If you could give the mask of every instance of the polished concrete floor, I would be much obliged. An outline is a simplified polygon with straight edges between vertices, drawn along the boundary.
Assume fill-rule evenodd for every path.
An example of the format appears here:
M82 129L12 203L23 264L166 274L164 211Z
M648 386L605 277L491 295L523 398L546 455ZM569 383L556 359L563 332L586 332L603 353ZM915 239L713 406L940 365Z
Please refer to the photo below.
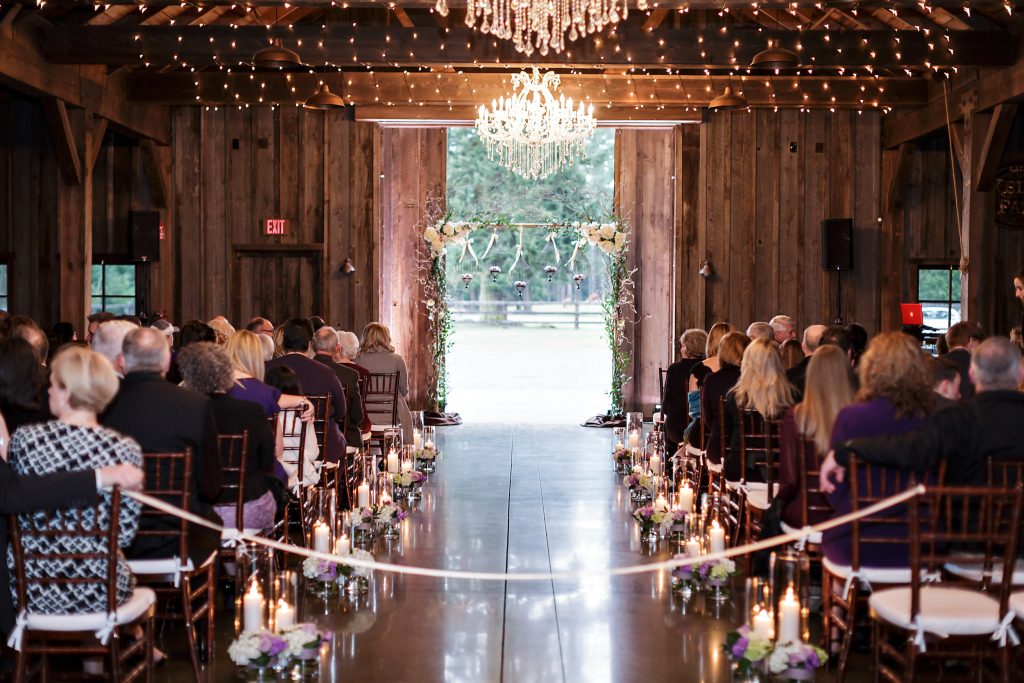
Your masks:
M730 681L730 665L722 651L725 633L739 625L743 597L718 610L698 596L686 603L670 590L668 576L659 573L609 579L600 570L650 561L653 553L641 544L624 489L611 470L609 430L550 426L470 425L439 430L443 458L396 542L378 541L374 551L378 559L425 567L498 572L594 569L594 575L581 581L489 582L459 579L439 579L379 573L373 578L369 594L355 601L342 597L323 603L310 596L303 615L335 633L320 678L325 681L565 682L584 683L651 681ZM225 652L233 633L223 611L212 680L223 680L235 672ZM172 646L172 661L161 668L157 680L186 680L190 677L184 652ZM653 556L668 556L672 550L661 546Z

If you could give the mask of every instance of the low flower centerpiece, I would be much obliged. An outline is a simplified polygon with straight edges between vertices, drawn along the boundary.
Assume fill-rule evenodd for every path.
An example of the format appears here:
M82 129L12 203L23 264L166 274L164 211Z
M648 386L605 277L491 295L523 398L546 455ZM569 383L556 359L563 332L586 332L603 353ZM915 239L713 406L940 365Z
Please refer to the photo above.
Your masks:
M692 566L692 573L694 578L713 590L710 596L711 601L722 603L727 599L728 595L723 589L731 577L737 573L736 563L731 558L723 558L718 560L704 561Z
M418 490L427 479L426 475L420 471L411 470L391 474L392 483L396 493L396 497L404 497L409 499L418 498Z
M366 543L370 541L376 533L376 510L373 507L367 506L352 509L352 522L354 534L353 541L360 543Z
M632 466L632 455L622 442L617 442L613 450L612 454L614 469L617 474L626 475L630 473Z
M629 489L632 503L642 503L650 500L653 492L654 484L652 477L641 470L639 466L633 466L632 472L624 477L623 481L623 485Z
M352 595L363 593L368 589L370 576L373 571L368 567L356 566L349 564L342 560L338 569L339 581L344 579L346 591ZM374 561L373 555L367 551L357 548L353 548L349 556L354 559L366 562Z
M429 473L434 472L436 468L435 461L438 456L438 452L433 441L428 441L424 443L423 447L415 451L414 457L417 471L424 473Z
M784 679L793 680L814 680L816 671L824 665L827 660L827 654L822 649L807 643L798 641L776 644L768 659L768 666L771 673Z
M278 635L285 641L287 646L282 658L286 655L292 670L291 676L292 680L301 680L318 669L319 652L321 644L331 639L329 632L322 632L312 623L300 623L281 629Z
M687 511L677 506L675 506L667 510L660 522L662 536L669 536L672 534L678 534L685 533L686 529Z
M374 520L377 526L381 530L383 538L390 539L394 539L398 537L397 526L409 515L400 506L389 500L378 504L374 509Z
M724 647L727 654L734 662L737 675L743 679L755 678L763 675L765 671L765 660L772 651L773 646L771 640L751 630L749 626L745 625L727 634Z
M268 630L264 629L257 631L244 631L231 644L228 649L228 655L236 665L244 667L251 673L261 678L267 670L280 664L282 660L287 661L288 657L288 641L283 637Z
M338 568L337 563L315 557L306 557L302 564L302 568L303 576L309 580L308 585L316 591L321 591L327 588L331 588L337 583L338 577Z
M657 540L658 534L664 519L671 511L669 505L663 497L659 497L655 502L639 507L633 513L634 519L640 524L641 532L641 540L653 543Z

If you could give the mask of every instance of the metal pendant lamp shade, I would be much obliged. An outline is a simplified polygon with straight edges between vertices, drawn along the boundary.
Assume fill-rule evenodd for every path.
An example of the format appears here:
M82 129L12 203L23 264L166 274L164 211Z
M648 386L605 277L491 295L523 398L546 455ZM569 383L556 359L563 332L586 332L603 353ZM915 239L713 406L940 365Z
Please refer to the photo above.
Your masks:
M794 52L783 47L770 45L769 47L755 55L751 62L751 66L761 68L774 70L796 68L801 64L799 56Z
M299 55L295 52L283 47L280 38L274 38L270 46L256 52L253 58L254 65L258 67L271 69L296 67L301 66L301 61Z
M722 94L712 99L708 106L709 109L715 111L726 111L746 108L749 105L744 97L733 92L731 86L726 86Z
M321 84L319 90L314 94L306 99L303 106L308 109L327 110L338 109L342 109L346 106L342 98L335 94L330 92L327 84Z

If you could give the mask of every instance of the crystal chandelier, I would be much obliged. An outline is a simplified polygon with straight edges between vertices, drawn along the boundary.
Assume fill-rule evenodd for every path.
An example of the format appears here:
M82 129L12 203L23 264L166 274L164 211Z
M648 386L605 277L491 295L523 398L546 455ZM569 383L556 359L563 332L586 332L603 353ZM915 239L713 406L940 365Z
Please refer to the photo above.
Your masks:
M531 56L535 48L545 57L552 49L556 54L564 51L567 34L569 40L601 31L607 24L615 24L628 17L628 0L468 0L465 21L466 25L501 39L513 41L517 51ZM448 16L447 0L436 0L436 10L442 16ZM637 7L641 12L648 8L648 0L638 0Z
M586 145L596 129L592 105L585 111L582 101L574 111L572 98L566 99L561 94L556 101L553 92L559 85L560 79L557 73L549 72L542 75L535 66L530 74L525 71L512 75L513 94L496 102L492 101L491 109L481 105L476 123L476 132L486 146L489 157L517 174L533 179L543 178L573 162L576 157L586 155Z

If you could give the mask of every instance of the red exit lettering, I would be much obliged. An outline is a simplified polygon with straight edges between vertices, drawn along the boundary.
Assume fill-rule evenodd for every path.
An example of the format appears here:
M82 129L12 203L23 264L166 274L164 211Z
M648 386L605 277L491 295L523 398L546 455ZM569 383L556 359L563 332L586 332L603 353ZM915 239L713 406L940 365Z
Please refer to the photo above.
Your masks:
M287 223L286 219L272 218L268 218L265 222L265 235L287 235Z

